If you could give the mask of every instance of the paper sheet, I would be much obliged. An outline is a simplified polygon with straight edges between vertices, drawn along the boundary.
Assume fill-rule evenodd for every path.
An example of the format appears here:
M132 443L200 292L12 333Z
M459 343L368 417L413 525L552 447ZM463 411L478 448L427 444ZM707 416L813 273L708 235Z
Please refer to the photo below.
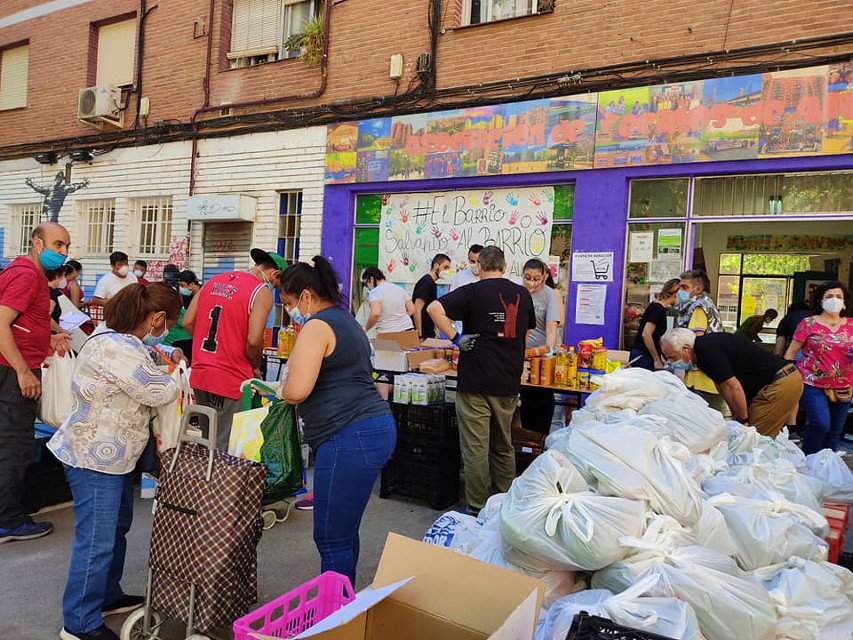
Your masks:
M607 285L589 284L585 284L581 283L577 285L576 306L576 324L604 325L605 321L604 317L607 289Z

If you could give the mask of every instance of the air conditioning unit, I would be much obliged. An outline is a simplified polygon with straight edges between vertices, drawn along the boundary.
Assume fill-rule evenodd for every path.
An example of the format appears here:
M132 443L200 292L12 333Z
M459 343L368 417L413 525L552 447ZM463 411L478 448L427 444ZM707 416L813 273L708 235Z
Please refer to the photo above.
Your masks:
M78 106L78 119L101 129L105 123L121 128L123 124L122 98L121 89L112 85L100 85L81 89L79 93Z

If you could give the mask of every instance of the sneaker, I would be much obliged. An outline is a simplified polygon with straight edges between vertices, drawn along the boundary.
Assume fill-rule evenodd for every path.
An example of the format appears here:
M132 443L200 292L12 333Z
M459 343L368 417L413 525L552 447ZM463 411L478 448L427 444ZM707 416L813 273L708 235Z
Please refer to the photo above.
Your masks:
M102 626L89 632L81 632L73 633L64 628L60 633L60 640L120 640L119 636L105 625Z
M53 530L53 525L49 522L38 522L30 521L20 525L14 529L8 528L0 528L0 544L11 541L31 540L43 537L49 535Z
M295 508L299 510L313 510L314 508L313 491L304 499L300 500L295 503Z
M144 605L145 599L143 596L139 596L124 594L121 598L114 602L102 607L102 615L105 617L112 615L126 613L137 609Z

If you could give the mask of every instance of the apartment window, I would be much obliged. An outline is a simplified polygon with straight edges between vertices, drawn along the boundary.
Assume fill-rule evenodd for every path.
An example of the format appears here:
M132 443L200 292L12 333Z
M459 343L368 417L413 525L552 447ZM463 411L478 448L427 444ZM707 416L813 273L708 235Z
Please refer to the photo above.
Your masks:
M462 25L468 25L477 24L534 14L553 10L555 0L463 0L462 7Z
M100 85L108 84L121 87L133 85L136 41L136 18L98 25L97 55L95 84Z
M138 254L147 257L166 257L169 253L173 212L172 200L168 197L160 198L144 198L133 201L133 208L138 224Z
M0 51L0 110L22 108L27 106L29 45L15 47Z
M231 50L227 55L233 68L245 67L298 56L299 49L287 49L285 44L290 37L301 32L306 22L318 15L323 6L321 0L233 0L231 40Z
M81 211L82 237L84 241L83 251L85 255L109 255L114 249L115 209L115 200L92 200L80 202Z
M5 253L8 258L24 254L29 248L33 229L40 222L41 204L29 204L11 205L9 209L9 225L8 242Z
M298 260L299 248L300 224L303 196L302 191L289 191L280 193L278 241L278 253L289 262L294 262Z

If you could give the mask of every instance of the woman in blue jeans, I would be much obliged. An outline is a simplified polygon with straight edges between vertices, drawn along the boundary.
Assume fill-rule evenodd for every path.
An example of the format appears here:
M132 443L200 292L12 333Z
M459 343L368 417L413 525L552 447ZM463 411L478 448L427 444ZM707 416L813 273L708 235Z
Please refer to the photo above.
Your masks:
M299 405L306 440L315 452L314 493L314 539L321 557L322 571L332 570L347 576L355 584L359 547L359 526L377 478L393 452L396 441L396 427L388 403L381 399L373 383L370 344L363 329L345 307L337 275L329 262L319 255L309 263L295 263L281 274L280 296L292 321L302 326L288 362L288 375L280 393L287 402Z
M105 320L83 345L78 356L71 388L74 398L73 410L47 445L63 464L74 499L75 534L63 604L64 627L59 635L62 640L118 640L118 636L104 624L103 617L133 610L143 603L143 597L125 594L120 586L126 553L126 535L131 525L133 512L133 471L148 442L152 408L174 401L179 393L178 383L156 366L163 361L150 347L162 340L177 321L181 306L180 294L162 283L133 284L124 288L107 303L104 312ZM164 347L174 363L184 357L180 351Z

